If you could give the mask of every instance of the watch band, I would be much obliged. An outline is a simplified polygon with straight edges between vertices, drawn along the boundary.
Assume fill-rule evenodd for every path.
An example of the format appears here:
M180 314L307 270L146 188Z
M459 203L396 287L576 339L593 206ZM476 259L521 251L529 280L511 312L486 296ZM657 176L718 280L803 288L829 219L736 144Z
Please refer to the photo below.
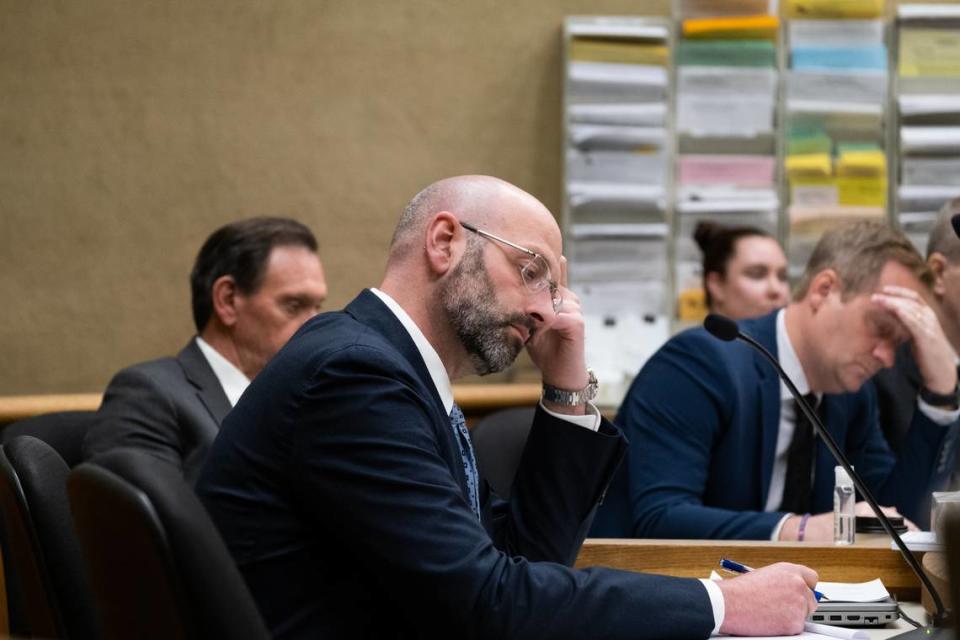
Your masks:
M592 369L587 369L588 377L588 384L583 389L577 390L571 390L561 389L545 383L543 384L542 399L557 404L565 406L580 406L592 401L597 396L598 386L598 381Z
M956 409L960 404L960 388L956 388L951 394L942 394L931 391L926 386L921 386L919 394L921 399L928 404L934 407L941 408L951 408Z

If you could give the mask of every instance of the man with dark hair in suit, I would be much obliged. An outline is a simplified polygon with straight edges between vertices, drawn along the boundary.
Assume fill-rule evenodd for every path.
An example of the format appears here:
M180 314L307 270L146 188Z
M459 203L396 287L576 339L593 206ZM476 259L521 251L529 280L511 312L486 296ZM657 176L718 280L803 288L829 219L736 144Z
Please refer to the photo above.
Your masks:
M644 365L620 408L616 421L639 447L632 447L599 515L593 533L602 537L729 538L824 541L833 539L832 501L836 462L801 413L769 362L743 342L721 342L699 327L673 337ZM913 521L925 522L924 497L944 483L952 466L958 421L957 378L953 354L936 317L922 296L932 282L926 265L905 235L877 221L847 224L825 233L815 248L790 305L769 315L739 322L740 330L768 348L809 401L880 503L893 506ZM892 366L896 347L909 340L914 348L926 391L899 456L890 452L878 422L875 390L869 380L880 368Z
M84 453L87 458L117 447L139 448L182 469L187 479L194 483L207 451L228 411L236 402L249 383L302 323L317 313L328 292L314 236L306 226L289 218L250 218L225 225L214 232L200 249L190 276L193 315L198 334L175 356L133 365L117 373L109 384L95 422L84 439Z
M929 303L934 311L954 353L960 352L960 241L951 224L952 217L960 213L960 197L945 203L928 237L926 261L933 278ZM894 451L899 451L909 431L909 427L918 405L918 399L923 383L911 345L905 344L897 350L895 366L880 372L873 378L877 389L881 423L888 442ZM955 471L953 481L954 486L960 479Z
M577 297L566 288L560 231L550 212L532 196L494 177L464 176L435 182L415 197L402 215L391 246L385 277L379 288L364 291L342 311L323 314L305 324L253 382L212 446L197 487L275 638L706 638L713 631L770 635L800 632L804 617L816 606L810 592L816 573L798 565L775 565L720 583L599 569L572 570L589 520L626 445L621 433L590 404L595 383L584 362L584 322ZM494 496L480 477L461 410L454 403L450 380L472 373L491 373L507 367L524 347L542 373L544 388L508 503Z

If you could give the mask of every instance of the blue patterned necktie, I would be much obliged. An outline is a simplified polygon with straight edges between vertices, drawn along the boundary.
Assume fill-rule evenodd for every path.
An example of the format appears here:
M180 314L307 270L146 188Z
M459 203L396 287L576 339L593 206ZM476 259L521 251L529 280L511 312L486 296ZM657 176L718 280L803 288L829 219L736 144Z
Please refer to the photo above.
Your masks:
M450 414L450 419L454 434L459 446L467 484L469 501L471 508L477 517L480 518L479 490L479 479L476 461L470 437L462 410L455 403Z

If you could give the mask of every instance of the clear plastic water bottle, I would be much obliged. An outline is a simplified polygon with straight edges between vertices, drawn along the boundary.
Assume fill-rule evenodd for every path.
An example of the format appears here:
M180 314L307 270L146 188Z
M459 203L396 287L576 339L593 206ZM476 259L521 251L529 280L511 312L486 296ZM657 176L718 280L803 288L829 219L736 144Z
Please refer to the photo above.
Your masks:
M855 541L855 531L856 527L855 508L856 497L855 488L850 476L842 466L836 466L835 471L834 512L834 541L836 545L852 545Z

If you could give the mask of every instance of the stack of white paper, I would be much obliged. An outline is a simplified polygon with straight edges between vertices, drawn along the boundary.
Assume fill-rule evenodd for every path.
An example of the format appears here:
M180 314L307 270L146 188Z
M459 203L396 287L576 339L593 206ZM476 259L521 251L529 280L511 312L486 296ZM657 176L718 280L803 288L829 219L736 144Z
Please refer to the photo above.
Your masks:
M898 6L898 90L897 101L901 121L900 136L902 160L898 196L901 225L916 244L925 245L924 232L930 225L920 220L930 220L946 201L960 196L960 44L960 6L918 4Z
M665 99L668 78L667 71L663 66L574 61L569 64L568 73L569 91L574 99L629 100L644 101L656 101Z
M568 107L568 118L571 123L637 126L664 126L666 119L666 104L662 102L620 104L619 103L607 104L603 103L573 104Z
M773 68L686 66L681 66L678 70L677 128L680 133L698 137L715 136L750 138L773 131L777 77Z
M591 310L585 317L585 354L600 381L599 393L596 402L599 406L616 406L620 404L633 378L647 360L669 338L669 323L664 315L642 314L639 310L642 304L635 305L636 309L629 312L629 301L636 294L638 303L643 294L620 287L608 288L587 284L577 290L585 309Z

